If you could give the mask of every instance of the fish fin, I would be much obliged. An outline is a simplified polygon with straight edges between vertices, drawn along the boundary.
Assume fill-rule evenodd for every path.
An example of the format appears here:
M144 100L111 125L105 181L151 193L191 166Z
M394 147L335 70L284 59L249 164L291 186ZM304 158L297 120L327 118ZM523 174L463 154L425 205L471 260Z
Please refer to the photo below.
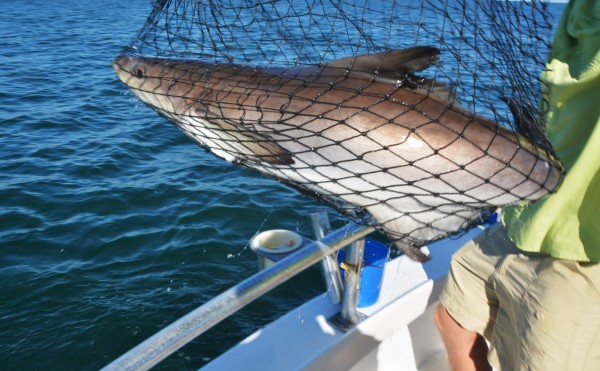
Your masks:
M529 131L529 127L531 127L535 120L532 111L532 107L527 107L523 104L521 104L512 98L501 96L500 99L506 103L514 118L515 123L520 131L525 132Z
M241 143L248 149L249 153L243 155L244 159L277 165L290 165L294 164L294 160L289 152L280 146L271 139L257 133L247 132L242 135L242 140L244 137L249 140Z
M395 76L403 76L423 70L436 63L439 57L440 50L436 48L428 46L418 46L399 50L391 50L374 54L367 54L344 58L333 61L327 64L326 67L351 69L353 71L366 72L370 74L392 77Z
M354 72L360 72L365 73L374 78L377 82L392 84L401 84L411 89L424 88L441 100L447 102L458 103L456 97L455 91L447 84L414 75L415 72L421 71L436 63L439 57L440 50L436 48L428 46L419 46L406 49L385 51L381 53L360 55L341 59L331 62L326 65L328 67L349 69Z
M511 98L505 96L501 96L500 99L506 103L513 116L516 125L520 133L536 145L546 150L551 150L552 146L544 131L535 118L533 112L533 107L522 104Z
M209 147L223 153L223 152L239 161L247 161L265 163L276 165L292 165L294 161L290 153L275 142L269 137L250 129L243 125L236 122L231 122L222 118L206 117L202 122L215 136L208 139L214 144L215 148Z
M444 101L454 103L456 106L458 103L458 99L457 101L456 93L449 85L444 83L431 80L431 85L426 85L427 88L430 88L432 93L437 97Z
M423 263L429 261L431 258L431 256L426 254L418 247L405 243L396 240L395 244L403 253L411 259L415 261Z
M458 100L456 96L456 91L449 85L445 83L436 81L432 79L425 78L417 76L412 76L408 78L403 84L410 88L417 88L424 89L434 97L444 102L453 103L455 106L459 104Z

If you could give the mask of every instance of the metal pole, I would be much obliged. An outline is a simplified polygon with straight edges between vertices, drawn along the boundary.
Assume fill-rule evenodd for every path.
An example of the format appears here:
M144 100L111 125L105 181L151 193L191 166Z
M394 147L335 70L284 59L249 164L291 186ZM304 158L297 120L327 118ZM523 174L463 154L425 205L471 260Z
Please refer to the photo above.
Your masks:
M339 304L342 300L343 284L336 256L336 252L327 256L321 260L321 268L330 299L333 304ZM312 223L315 239L319 240L325 237L331 231L331 227L329 221L326 210L322 210L310 214L310 218Z
M344 263L345 273L345 287L341 311L341 319L352 325L357 324L360 320L357 312L358 294L360 283L360 272L363 259L364 246L365 242L363 238L352 243L346 250L346 259Z
M104 370L146 370L152 367L171 354L230 315L277 286L319 261L324 257L358 239L362 238L373 231L373 227L359 225L355 223L351 223L346 226L333 232L317 242L311 242L306 246L272 266L252 276L207 302L160 331L105 367Z

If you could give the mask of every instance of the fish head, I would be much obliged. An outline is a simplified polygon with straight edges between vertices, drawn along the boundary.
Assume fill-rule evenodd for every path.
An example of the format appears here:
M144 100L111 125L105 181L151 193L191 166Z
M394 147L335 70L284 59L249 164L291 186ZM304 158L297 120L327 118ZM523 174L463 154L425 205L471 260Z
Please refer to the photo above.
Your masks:
M194 85L189 76L189 72L181 68L182 64L172 60L156 58L146 58L128 54L122 54L115 58L112 65L119 78L138 98L159 112L181 113L190 106L190 101L198 91L198 86Z

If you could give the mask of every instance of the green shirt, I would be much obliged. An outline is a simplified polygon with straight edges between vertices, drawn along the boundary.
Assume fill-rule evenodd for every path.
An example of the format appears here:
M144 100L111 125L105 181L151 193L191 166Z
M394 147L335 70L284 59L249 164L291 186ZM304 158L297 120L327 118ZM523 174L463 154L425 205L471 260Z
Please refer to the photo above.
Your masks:
M570 260L600 262L600 0L571 0L564 12L557 30L547 68L541 77L549 86L546 97L548 101L547 133L558 156L565 166L566 174L563 183L557 192L528 206L523 205L504 209L502 222L508 227L510 238L521 250L547 253L556 258Z

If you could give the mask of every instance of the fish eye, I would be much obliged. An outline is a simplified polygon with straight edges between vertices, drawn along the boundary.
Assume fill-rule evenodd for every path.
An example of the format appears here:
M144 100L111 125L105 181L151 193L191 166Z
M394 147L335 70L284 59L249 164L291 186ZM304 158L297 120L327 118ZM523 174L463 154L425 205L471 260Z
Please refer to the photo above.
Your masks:
M144 77L144 70L140 67L138 67L134 69L134 75L140 78Z

